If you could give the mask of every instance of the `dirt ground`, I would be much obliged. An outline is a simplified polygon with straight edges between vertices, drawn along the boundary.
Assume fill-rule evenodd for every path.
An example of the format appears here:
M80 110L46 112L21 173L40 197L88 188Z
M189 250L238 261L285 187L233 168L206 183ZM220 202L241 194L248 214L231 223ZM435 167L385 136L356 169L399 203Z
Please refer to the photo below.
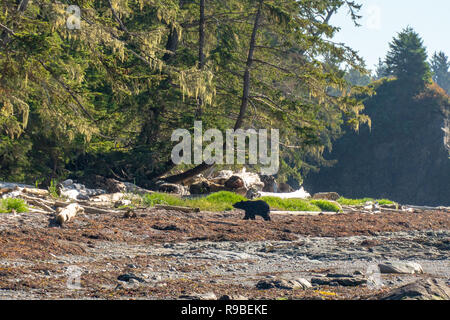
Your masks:
M0 299L171 299L208 293L214 293L218 298L222 295L241 296L252 299L365 299L420 277L442 277L449 280L450 213L433 211L421 213L344 214L313 216L284 216L272 215L272 221L242 221L243 213L238 211L219 213L186 213L162 210L140 210L136 218L124 218L122 214L94 215L82 215L62 227L56 226L51 215L32 213L14 214L0 214ZM393 259L420 261L426 272L422 275L382 275L384 286L315 286L307 290L259 289L254 284L263 279L303 277L307 279L335 272L364 271L369 261ZM80 279L75 289L67 284L74 279ZM119 276L130 275L136 278L128 281ZM73 277L74 270L79 273L79 278Z

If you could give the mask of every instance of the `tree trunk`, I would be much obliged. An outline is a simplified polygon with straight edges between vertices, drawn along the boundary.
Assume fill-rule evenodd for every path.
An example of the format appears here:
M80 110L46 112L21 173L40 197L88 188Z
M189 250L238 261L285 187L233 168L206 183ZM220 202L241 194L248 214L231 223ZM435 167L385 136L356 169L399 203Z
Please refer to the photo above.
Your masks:
M256 44L256 38L261 18L263 0L260 0L254 22L249 48L245 71L243 81L243 95L242 93L240 112L235 124L234 129L235 130L239 129L242 125L247 109L249 99L250 83L250 70L253 63L253 57ZM195 167L180 174L174 175L169 177L163 180L172 183L181 183L189 179L214 166L214 164L209 165L204 162L203 163ZM224 150L226 146L224 143Z
M199 69L202 70L205 64L205 56L204 52L205 42L205 0L200 0L200 14L199 35Z
M239 129L242 125L243 120L248 107L250 84L250 70L253 63L253 57L256 43L256 39L257 33L259 26L261 14L263 0L260 0L259 3L258 10L256 14L255 20L251 37L250 45L244 75L243 93L241 103L240 112L237 120L235 124L234 130Z
M167 53L162 57L163 61L167 62L171 60L175 54L176 50L178 49L179 43L179 33L177 29L176 28L172 28L168 37L168 39L166 45L166 50L173 52L171 53L173 54ZM179 6L180 10L182 8L184 4L184 0L180 0L179 2Z
M199 62L198 66L199 70L203 70L203 69L205 65L205 56L204 52L205 42L205 0L200 0L200 12L199 35L199 52L198 56ZM202 108L203 102L201 97L200 97L198 98L197 99L197 108L195 117L197 120L201 119L202 114L203 112Z

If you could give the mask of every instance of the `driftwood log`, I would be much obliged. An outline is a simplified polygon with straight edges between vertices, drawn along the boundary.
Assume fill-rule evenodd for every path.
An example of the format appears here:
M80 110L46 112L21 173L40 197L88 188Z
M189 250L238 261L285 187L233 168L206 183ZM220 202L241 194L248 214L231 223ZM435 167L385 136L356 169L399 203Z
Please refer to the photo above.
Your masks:
M76 203L71 203L73 204L70 204L64 208L59 208L58 213L56 217L56 221L61 225L72 220L78 213L82 213L85 211L84 210L81 206Z
M55 210L52 208L50 207L54 204L50 201L44 200L42 199L29 196L22 194L21 193L20 197L25 200L26 200L26 202L34 206L41 208L50 213L55 213Z
M86 205L82 203L78 202L77 204L82 208L83 208L85 213L92 214L106 214L117 213L121 211L113 210L108 210L90 206ZM59 207L58 208L67 206L68 204L67 202L57 201L55 201L54 204L55 207Z
M49 191L48 190L32 188L22 188L24 189L20 192L25 193L30 195L44 197L49 195Z
M405 208L410 209L426 211L443 211L450 212L450 207L439 206L439 207L422 206L406 205Z

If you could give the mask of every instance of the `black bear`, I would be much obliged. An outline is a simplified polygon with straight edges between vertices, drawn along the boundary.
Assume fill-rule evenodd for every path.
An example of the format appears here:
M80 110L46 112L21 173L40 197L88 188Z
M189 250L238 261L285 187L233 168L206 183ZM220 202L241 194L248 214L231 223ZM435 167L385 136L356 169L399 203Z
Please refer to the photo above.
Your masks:
M248 219L255 220L255 216L258 215L262 217L265 221L271 221L271 219L269 215L270 209L269 205L265 202L261 200L257 200L259 201L242 201L234 204L233 207L239 209L245 210L245 215L244 220L250 220Z

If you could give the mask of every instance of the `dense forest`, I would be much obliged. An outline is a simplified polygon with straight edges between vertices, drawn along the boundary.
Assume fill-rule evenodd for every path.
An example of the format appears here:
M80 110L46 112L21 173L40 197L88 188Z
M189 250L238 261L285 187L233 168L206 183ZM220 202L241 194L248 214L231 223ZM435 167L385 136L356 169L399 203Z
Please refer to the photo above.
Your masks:
M450 205L450 167L449 120L450 116L449 81L449 61L444 53L435 53L429 64L425 48L419 35L409 27L397 35L390 45L390 50L385 59L380 63L377 73L380 79L369 84L376 93L364 100L365 112L372 120L371 128L364 127L357 133L348 132L334 144L334 150L325 156L338 161L333 167L324 168L318 173L314 173L307 177L306 185L311 191L326 190L337 191L347 196L358 197L372 196L377 197L388 197L402 203L421 205Z
M385 139L407 135L419 128L430 127L435 113L448 113L449 63L445 53L435 53L430 63L419 37L412 29L405 29L393 43L391 51L372 76L355 50L332 40L339 28L329 23L338 10L345 10L356 27L360 18L361 4L346 0L108 0L96 1L4 0L0 5L0 179L48 186L53 179L82 178L95 174L150 187L157 177L165 176L169 182L179 182L208 168L207 164L174 166L170 156L175 143L170 140L173 130L181 128L193 131L194 121L203 121L203 129L276 128L280 130L281 146L281 168L277 178L298 186L309 173L345 160L330 152L346 142L354 131L367 147L384 121L402 121L381 132Z
M328 23L338 9L347 10L357 25L361 6L352 1L336 0L246 0L242 1L170 0L117 0L91 1L7 0L0 3L0 179L29 182L46 185L52 180L96 174L134 182L147 187L155 178L191 169L190 173L200 172L207 166L203 164L196 168L176 168L169 157L174 143L170 141L171 132L177 128L192 129L195 120L203 120L203 129L214 128L279 128L282 142L282 169L279 176L301 178L302 172L324 161L322 154L342 132L343 124L358 130L360 123L369 123L369 118L362 113L364 106L356 95L368 92L369 88L350 85L345 76L349 68L365 73L364 63L354 50L331 40L338 29ZM174 175L169 180L179 183L185 176Z

